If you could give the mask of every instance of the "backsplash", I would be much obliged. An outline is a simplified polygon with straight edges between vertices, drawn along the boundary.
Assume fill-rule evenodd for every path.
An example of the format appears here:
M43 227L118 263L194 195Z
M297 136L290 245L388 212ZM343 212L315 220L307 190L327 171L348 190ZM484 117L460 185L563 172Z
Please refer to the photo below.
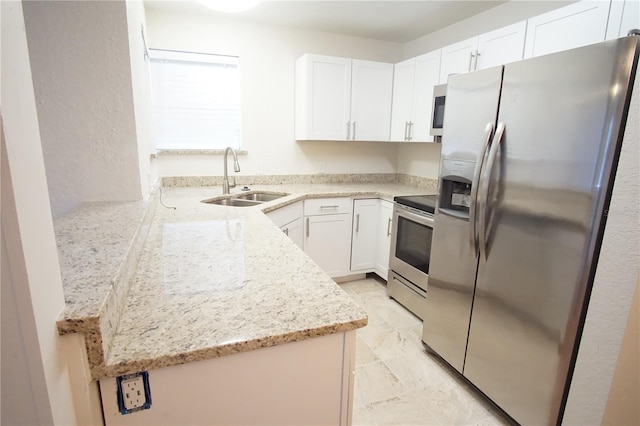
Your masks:
M419 187L433 189L437 189L437 180L421 177L403 174L387 173L375 173L371 174L324 174L302 175L272 175L236 176L236 181L237 185L247 185L308 184L367 183L399 183ZM163 187L187 187L210 186L222 186L222 176L177 176L175 177L162 177L162 183Z

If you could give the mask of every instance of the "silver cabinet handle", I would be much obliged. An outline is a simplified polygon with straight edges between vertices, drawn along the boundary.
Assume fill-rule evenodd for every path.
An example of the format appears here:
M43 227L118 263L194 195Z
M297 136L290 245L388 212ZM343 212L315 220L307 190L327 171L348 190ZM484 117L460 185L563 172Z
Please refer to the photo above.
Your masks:
M308 216L306 219L306 233L307 239L310 235L310 219Z
M478 59L481 54L480 52L476 51L474 67L474 70L477 70L478 60Z
M287 228L285 228L284 232L286 236L289 236L289 229Z
M391 230L392 218L388 218L388 223L387 236L389 237L391 234Z
M405 126L404 139L402 140L407 141L408 139L408 123L410 122L406 121L405 122Z
M322 205L321 204L320 209L335 209L339 207L338 205Z
M360 232L359 231L360 214L356 214L356 233Z
M347 136L346 140L350 140L351 136L351 125L349 120L346 124L347 128Z
M408 137L408 141L411 141L412 139L412 132L413 124L415 124L411 121L408 122L409 128Z
M474 51L470 52L470 55L468 67L468 71L471 71L471 67L473 60L473 59L475 56L473 52Z
M356 138L356 121L353 121L352 126L353 124L352 140L355 140Z
M478 254L478 226L476 217L478 201L478 193L480 182L480 177L482 172L482 168L486 160L491 139L493 132L494 126L493 122L488 122L485 128L485 138L483 146L477 157L471 188L469 212L470 236L470 243L471 249L476 257Z

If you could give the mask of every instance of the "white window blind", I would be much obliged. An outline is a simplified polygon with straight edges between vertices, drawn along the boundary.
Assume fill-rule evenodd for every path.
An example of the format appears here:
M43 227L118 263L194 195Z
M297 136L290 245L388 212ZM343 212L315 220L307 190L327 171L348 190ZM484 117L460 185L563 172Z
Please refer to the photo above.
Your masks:
M155 149L200 150L224 149L228 146L241 148L241 124L239 58L226 56L150 49L150 67L152 90L152 107Z

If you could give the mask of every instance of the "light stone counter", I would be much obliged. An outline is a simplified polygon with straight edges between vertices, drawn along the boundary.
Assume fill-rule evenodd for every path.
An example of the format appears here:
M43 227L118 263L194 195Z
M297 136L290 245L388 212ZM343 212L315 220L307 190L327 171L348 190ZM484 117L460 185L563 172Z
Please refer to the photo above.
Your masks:
M361 184L251 185L251 191L286 192L288 196L255 207L233 207L205 204L200 201L221 195L221 187L165 188L162 200L171 210L158 205L125 298L117 311L115 332L111 331L99 350L91 346L99 342L87 341L92 378L96 379L212 358L363 327L367 322L367 315L340 287L278 229L263 213L306 198L335 197L378 197L391 200L394 195L435 193L435 188L426 188L390 183Z

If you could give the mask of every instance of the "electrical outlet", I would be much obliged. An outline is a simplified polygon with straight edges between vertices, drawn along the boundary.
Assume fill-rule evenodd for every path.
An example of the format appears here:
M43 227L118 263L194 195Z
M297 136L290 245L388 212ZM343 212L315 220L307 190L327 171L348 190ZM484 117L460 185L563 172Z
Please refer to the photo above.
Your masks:
M119 408L122 414L127 414L133 412L150 408L151 404L151 400L148 377L148 372L142 372L133 374L120 376L116 378L118 390L118 400Z

